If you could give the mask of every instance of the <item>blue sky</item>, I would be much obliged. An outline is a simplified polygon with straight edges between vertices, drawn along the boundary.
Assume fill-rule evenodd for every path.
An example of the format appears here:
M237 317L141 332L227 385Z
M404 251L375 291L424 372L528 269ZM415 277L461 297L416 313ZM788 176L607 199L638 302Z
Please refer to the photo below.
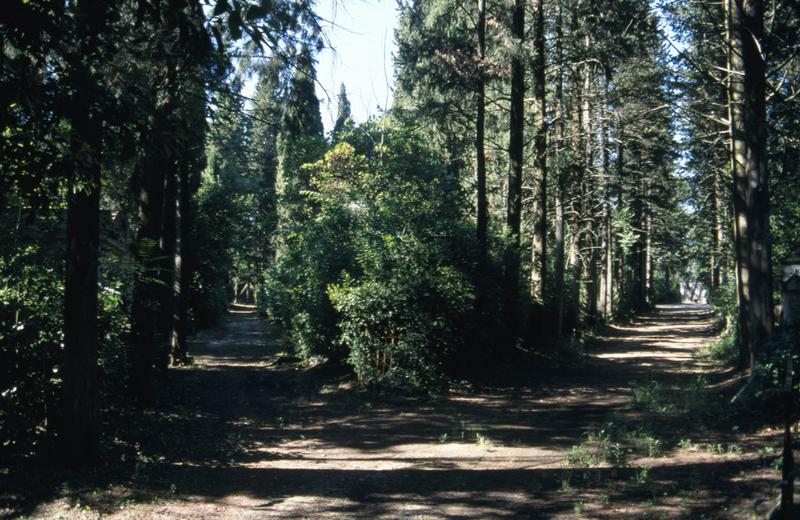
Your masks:
M371 115L377 115L391 103L391 85L393 81L393 68L392 55L395 50L393 33L397 17L396 0L319 0L316 9L319 16L323 18L322 25L330 48L319 53L317 71L318 81L317 92L320 99L323 123L327 131L332 127L336 117L338 92L341 84L345 84L351 104L353 117L358 123L364 121Z

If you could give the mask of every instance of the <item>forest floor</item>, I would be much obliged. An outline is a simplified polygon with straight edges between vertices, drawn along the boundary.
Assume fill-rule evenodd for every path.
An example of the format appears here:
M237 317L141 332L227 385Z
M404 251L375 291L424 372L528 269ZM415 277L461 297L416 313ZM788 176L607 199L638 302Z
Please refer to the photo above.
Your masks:
M233 312L219 327L202 332L192 342L194 365L172 371L156 408L146 412L105 410L106 430L112 432L105 443L103 464L95 470L69 471L37 466L0 472L0 517L69 518L388 518L759 518L771 507L777 490L780 433L719 412L741 382L699 353L717 334L708 307L671 304L623 325L607 327L589 343L588 351L568 362L529 373L524 385L516 373L512 383L463 388L433 397L379 396L356 388L351 378L326 366L304 367L288 355L277 330L249 311Z

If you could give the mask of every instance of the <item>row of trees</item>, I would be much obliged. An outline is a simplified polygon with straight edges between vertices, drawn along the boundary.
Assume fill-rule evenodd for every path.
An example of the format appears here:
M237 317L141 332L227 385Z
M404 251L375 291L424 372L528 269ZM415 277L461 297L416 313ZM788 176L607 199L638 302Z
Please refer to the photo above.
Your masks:
M219 223L214 190L200 179L206 167L206 123L209 107L230 111L227 81L231 71L229 51L243 41L291 64L299 44L319 45L318 27L309 3L220 0L210 5L190 0L111 2L38 0L5 4L2 15L2 142L3 174L0 178L0 208L4 219L2 247L2 349L3 383L0 421L4 436L3 452L24 453L39 449L43 439L54 439L57 454L68 462L81 463L97 459L100 385L107 389L124 373L129 399L144 406L156 400L153 382L157 374L165 375L170 356L175 364L186 361L190 317L213 319L209 293L227 284L229 269L222 273L216 258L219 234L208 230ZM211 157L210 168L217 175L226 160Z
M540 343L544 324L553 323L551 333L557 337L646 307L671 293L679 270L683 215L677 205L680 185L672 175L674 163L672 94L667 87L667 56L650 3L634 1L609 4L575 1L516 3L510 13L505 4L480 2L476 11L466 3L445 0L434 2L410 2L403 8L398 39L398 90L394 108L407 119L421 121L440 143L446 159L475 203L481 310L504 309L496 318L507 324L506 338L530 336L533 344ZM492 277L502 277L503 296L491 295Z
M688 169L692 177L692 198L698 209L694 230L704 265L701 271L717 303L728 308L736 325L739 366L750 367L765 347L773 325L773 295L777 287L772 271L772 252L779 259L788 257L798 246L798 176L795 156L797 148L798 28L798 13L794 3L727 0L721 3L690 2L673 5L668 11L673 25L684 44L679 56L682 126L684 130Z
M689 216L678 204L686 186L675 175L674 108L677 95L668 88L668 58L652 8L647 1L627 1L623 7L578 1L516 3L510 11L503 2L473 5L456 0L401 3L396 62L397 86L392 111L371 123L338 127L328 140L324 139L313 84L313 59L306 59L283 96L284 113L274 120L274 190L276 212L270 244L275 256L265 275L262 301L270 317L284 326L302 356L349 362L363 382L416 387L435 385L446 374L481 371L477 368L517 352L514 345L546 349L569 341L603 322L647 308L659 299L675 298ZM261 86L273 83L262 73Z
M187 337L195 326L211 325L239 296L253 301L286 331L301 356L349 364L362 383L422 388L445 383L448 375L474 373L525 348L561 348L600 324L677 297L677 281L688 276L705 276L717 299L727 286L737 297L742 365L758 353L772 324L770 246L784 254L798 243L797 109L797 14L788 1L765 9L760 2L674 2L658 7L647 1L522 0L410 0L399 5L394 108L377 119L355 125L343 88L335 128L325 136L315 88L314 52L320 47L319 30L309 2L217 0L208 6L188 0L116 2L14 2L0 21L4 46L0 197L4 237L0 244L2 369L0 427L11 434L5 452L31 452L53 437L74 463L97 456L99 393L118 391L113 382L125 379L128 400L146 406L157 400L159 377L166 377L168 364L188 361ZM242 86L251 74L258 75L253 99L245 98ZM677 41L670 42L662 18L668 18Z

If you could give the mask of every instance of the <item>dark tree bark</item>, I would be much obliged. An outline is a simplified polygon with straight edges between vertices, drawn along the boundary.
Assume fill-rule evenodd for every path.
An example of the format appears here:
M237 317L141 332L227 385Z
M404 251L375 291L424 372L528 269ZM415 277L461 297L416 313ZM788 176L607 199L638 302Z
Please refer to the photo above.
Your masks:
M162 239L165 177L169 164L168 153L163 142L167 120L172 108L170 102L156 109L152 133L141 174L142 178L139 196L139 226L135 247L136 277L134 281L131 326L131 336L128 348L129 378L129 390L133 398L141 405L148 405L153 403L153 372L155 357L155 347L158 336L158 308L161 295L159 277L161 251L159 245Z
M76 20L79 45L70 73L74 93L71 102L71 166L67 202L67 252L64 297L64 359L60 417L58 423L58 457L71 465L90 463L97 461L99 443L97 367L98 334L97 325L98 299L99 220L101 171L102 127L101 113L96 105L97 81L91 70L88 50L96 50L97 40L104 26L104 8L93 2L80 1L77 6Z
M560 338L563 334L566 292L565 287L565 264L564 209L566 177L564 167L559 164L557 172L557 187L554 204L555 217L554 230L555 265L554 280L556 299L556 337ZM563 97L563 25L562 4L559 0L556 19L555 32L555 60L558 65L556 76L555 95L556 121L556 146L561 150L564 146L564 121L565 113Z
M767 160L766 93L766 64L760 48L764 38L764 6L761 0L728 0L729 61L731 70L729 85L729 92L732 162L734 179L735 242L739 304L739 338L742 364L752 366L754 359L762 348L771 331L773 322L772 273L769 228L769 198Z
M485 126L485 77L484 70L486 54L486 11L485 0L478 0L478 18L477 25L478 47L478 63L476 97L476 127L475 148L476 158L477 236L479 289L478 307L482 313L485 297L482 287L485 283L487 263L487 242L488 208L486 190Z
M543 0L533 0L534 34L534 95L536 108L538 112L535 142L535 170L538 174L538 194L535 206L536 210L534 216L534 232L532 246L531 286L531 295L536 299L542 299L544 295L544 285L547 279L547 204L548 199L547 186L547 121L546 116L545 61L545 33Z
M175 320L176 303L175 294L176 268L177 210L177 191L178 185L174 162L170 161L166 164L164 191L164 203L163 224L161 242L161 254L159 271L160 289L158 316L158 334L156 348L156 363L157 373L161 378L166 377L168 366Z
M524 141L524 103L525 83L522 50L524 39L524 0L515 0L512 18L512 31L517 47L514 51L511 66L511 94L509 128L510 133L509 144L509 166L507 212L507 226L512 240L506 255L505 308L507 321L513 341L519 333L519 293L520 257L519 252L521 216L521 195Z
M173 364L180 365L188 363L189 308L191 299L191 280L193 269L191 255L193 218L192 197L193 191L190 185L190 174L191 170L189 161L185 158L179 162L179 203L178 207L179 229L179 238L175 261L175 274L177 282L176 297L176 316L172 346L172 358Z

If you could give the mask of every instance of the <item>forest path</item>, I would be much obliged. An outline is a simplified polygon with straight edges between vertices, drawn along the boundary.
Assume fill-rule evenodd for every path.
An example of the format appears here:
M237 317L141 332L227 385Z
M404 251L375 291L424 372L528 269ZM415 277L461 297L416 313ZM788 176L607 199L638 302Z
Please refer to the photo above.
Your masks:
M533 374L528 385L461 391L425 399L375 397L354 389L349 376L331 373L326 367L304 368L284 353L278 330L247 310L232 313L221 325L198 335L191 344L195 365L174 371L160 410L135 419L141 436L133 482L110 487L98 498L84 497L98 512L118 518L584 518L698 517L701 511L722 511L744 497L757 496L765 478L752 478L761 467L754 448L715 451L697 446L740 446L735 433L698 424L682 425L692 444L679 447L670 413L646 413L631 404L636 392L660 406L659 388L691 388L700 373L713 376L715 368L695 354L715 336L709 308L695 305L667 305L626 325L608 327L583 358L551 375ZM54 503L30 512L34 516L50 516L64 507Z

